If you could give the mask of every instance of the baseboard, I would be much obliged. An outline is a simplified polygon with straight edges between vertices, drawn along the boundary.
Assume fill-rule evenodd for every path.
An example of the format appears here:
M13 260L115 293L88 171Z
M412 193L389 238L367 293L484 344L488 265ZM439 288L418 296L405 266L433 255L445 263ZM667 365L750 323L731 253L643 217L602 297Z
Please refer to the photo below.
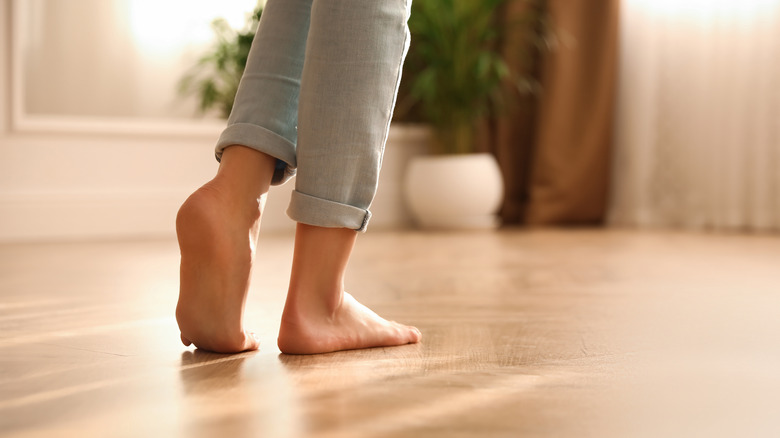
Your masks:
M26 193L12 193L0 194L0 240L6 241L93 238L115 238L149 236L173 236L176 205L182 202L184 194L177 192L155 192L149 191L123 192L96 192Z
M171 187L158 189L64 189L0 191L0 242L58 240L146 238L173 238L175 234L174 222L177 209L195 187ZM373 219L369 227L373 230L406 228L411 222L402 196L402 180L409 158L425 151L426 133L416 128L396 128L391 131L381 174L379 190L372 206ZM269 195L262 226L263 232L283 233L293 231L295 225L285 214L294 180L282 186L274 187Z
M91 192L32 193L0 194L0 242L55 240L149 238L173 238L175 234L174 223L177 209L189 194L189 188L175 191ZM372 207L373 219L371 223L371 230L406 228L411 224L400 191L400 184L388 184L381 189ZM293 183L271 189L268 199L262 225L263 232L282 233L293 232L295 224L285 214Z

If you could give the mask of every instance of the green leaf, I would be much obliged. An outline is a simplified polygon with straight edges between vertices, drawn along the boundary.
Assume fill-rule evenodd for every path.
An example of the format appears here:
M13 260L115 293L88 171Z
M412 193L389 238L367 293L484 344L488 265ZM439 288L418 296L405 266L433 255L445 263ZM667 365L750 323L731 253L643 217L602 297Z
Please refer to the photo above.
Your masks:
M509 0L413 0L409 27L413 37L404 72L404 80L409 84L402 87L416 104L425 121L433 124L439 134L458 132L458 138L452 152L463 151L463 138L474 131L474 126L481 117L499 114L504 105L504 89L514 83L528 83L530 79L512 71L503 59L500 44L513 24L508 24L498 14ZM526 8L528 12L522 19L523 27L533 34L544 27L543 0L510 0L532 2ZM529 50L536 50L530 43Z
M218 18L212 21L211 28L214 35L214 42L210 50L203 54L196 62L194 66L187 71L178 83L178 90L181 95L194 95L198 98L200 111L204 113L213 109L218 110L223 117L227 117L232 109L239 82L245 68L252 41L262 14L262 6L258 6L248 17L243 31L234 31L223 18Z

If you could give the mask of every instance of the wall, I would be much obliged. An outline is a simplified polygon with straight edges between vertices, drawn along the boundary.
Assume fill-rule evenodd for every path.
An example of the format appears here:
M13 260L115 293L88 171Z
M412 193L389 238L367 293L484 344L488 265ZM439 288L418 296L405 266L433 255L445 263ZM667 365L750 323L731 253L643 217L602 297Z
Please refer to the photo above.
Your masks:
M211 150L221 127L209 123L192 133L160 125L146 133L119 132L103 129L91 130L89 122L77 129L70 129L66 120L58 124L46 123L20 129L11 116L10 0L0 0L0 138L0 242L53 239L134 238L173 237L176 209L191 191L213 176L217 166ZM401 197L401 181L406 163L410 157L425 151L426 133L423 129L393 126L390 134L378 193L373 206L372 229L405 227L409 225L409 217ZM284 214L293 183L272 189L269 197L263 227L264 231L289 232L295 225Z
M186 138L145 137L77 134L18 134L6 130L0 137L0 241L75 238L172 237L175 211L189 193L213 176L217 166L211 153L216 135ZM393 127L387 148L378 193L373 205L372 229L405 227L409 225L409 218L401 197L401 181L406 163L411 156L420 153L425 149L425 133L415 129ZM294 225L284 214L293 185L291 181L283 186L273 188L269 197L262 229L270 231L291 231Z

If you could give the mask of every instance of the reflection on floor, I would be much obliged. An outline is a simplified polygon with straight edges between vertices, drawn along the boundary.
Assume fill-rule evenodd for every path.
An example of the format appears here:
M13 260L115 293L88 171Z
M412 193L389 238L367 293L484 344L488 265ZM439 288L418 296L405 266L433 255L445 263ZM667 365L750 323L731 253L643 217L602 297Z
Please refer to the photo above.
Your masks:
M281 356L274 343L289 272L292 242L290 237L265 237L248 307L248 326L261 334L261 351L230 356L190 350L180 345L173 313L176 299L178 252L174 241L0 245L0 436L204 436L329 437L616 436L778 436L780 396L780 237L588 230L548 231L514 230L495 233L370 233L360 238L348 280L348 291L381 314L422 328L423 344L309 356Z

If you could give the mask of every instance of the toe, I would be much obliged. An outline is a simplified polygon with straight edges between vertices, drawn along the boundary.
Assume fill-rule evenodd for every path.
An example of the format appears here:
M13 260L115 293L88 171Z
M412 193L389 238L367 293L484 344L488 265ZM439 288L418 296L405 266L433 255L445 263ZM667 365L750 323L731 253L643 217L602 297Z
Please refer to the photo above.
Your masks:
M422 335L421 331L415 327L409 327L410 335L410 343L417 343L421 341Z
M189 346L193 343L191 341L182 334L180 336L182 342L185 346Z
M244 337L245 337L244 346L244 351L255 350L259 349L260 345L259 340L256 334L252 332L249 333L245 332Z

